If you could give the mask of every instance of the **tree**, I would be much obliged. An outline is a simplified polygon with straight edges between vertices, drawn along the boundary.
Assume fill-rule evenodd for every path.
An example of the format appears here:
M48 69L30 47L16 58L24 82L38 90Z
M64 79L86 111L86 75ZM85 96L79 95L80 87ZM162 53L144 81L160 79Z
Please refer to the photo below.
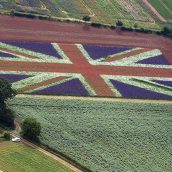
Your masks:
M163 31L163 34L167 35L171 33L170 29L168 27L164 27L162 33Z
M116 24L117 27L122 27L123 26L123 22L119 21L117 21Z
M134 25L135 30L136 29L138 28L138 24L136 22Z
M26 138L28 138L30 140L37 141L38 139L39 134L40 136L41 130L41 124L34 118L29 118L31 117L27 118L22 122L21 127L22 131L22 135Z
M0 78L0 123L8 127L14 127L14 121L15 115L14 117L14 112L7 108L6 105L6 100L10 98L13 98L16 94L16 92L13 88L12 90L12 86L11 84L8 80Z
M10 109L4 108L6 109L0 110L0 123L7 127L9 127L14 128L15 126L14 125L14 121L15 117L14 112Z
M91 17L87 15L85 16L83 16L83 20L86 21L90 21L91 19Z
M12 90L12 85L8 80L1 78L0 79L0 110L4 111L2 110L6 109L6 105L5 103L7 99L12 98L16 95L16 92L13 88Z
M7 140L10 140L11 137L9 132L5 132L4 134L4 138Z

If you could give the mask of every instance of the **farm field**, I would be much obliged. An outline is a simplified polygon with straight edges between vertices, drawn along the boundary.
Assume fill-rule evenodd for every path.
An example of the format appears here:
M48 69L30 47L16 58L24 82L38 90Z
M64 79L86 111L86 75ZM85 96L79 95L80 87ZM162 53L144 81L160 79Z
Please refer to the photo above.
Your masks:
M31 11L35 11L35 7L38 8L36 12L40 13L39 12L41 8L47 13L44 14L58 17L70 18L83 19L81 18L85 15L89 15L92 19L92 21L114 25L118 19L119 20L123 21L127 26L133 27L135 23L137 23L139 27L143 27L151 29L159 29L160 27L159 26L158 19L150 9L144 4L142 0L111 0L107 1L101 0L69 0L71 1L65 0L33 0L29 1L23 0L17 0L15 4L15 1L8 1L5 3L0 1L1 6L3 7L0 9L6 8L10 8L12 7L8 5L13 3L13 8L15 7L18 11L20 6L28 7L32 7L30 8L25 8L25 10L29 12Z
M137 47L96 45L88 44L72 44L54 43L34 42L12 41L2 41L0 44L0 77L8 79L9 81L13 83L13 87L20 93L43 95L60 95L83 96L117 97L148 99L172 99L172 60L170 56L165 56L160 49L145 48Z
M3 141L4 142L0 142L0 166L0 170L4 171L5 172L49 172L73 172L54 160L41 153L37 150L24 145L20 143L15 143L15 144L11 142Z
M122 103L101 101L56 99L32 98L16 98L10 102L11 107L16 111L20 120L22 120L29 116L37 118L41 123L43 127L40 139L42 143L70 157L79 163L89 168L93 171L105 172L114 171L158 171L169 172L172 168L172 159L171 155L172 151L171 147L172 142L171 137L172 119L171 114L172 108L171 104L160 104L126 103Z
M172 46L172 41L157 35L151 34L147 34L131 32L118 32L120 31L104 28L100 29L88 26L84 24L65 23L61 22L51 22L43 20L36 20L16 17L0 16L0 21L1 25L0 26L1 40L9 40L37 41L50 42L73 43L95 44L110 45L120 45L125 46L155 48L168 50L168 55L170 56L172 55L170 47Z
M170 0L148 0L151 5L154 6L157 11L167 20L172 21L172 1Z

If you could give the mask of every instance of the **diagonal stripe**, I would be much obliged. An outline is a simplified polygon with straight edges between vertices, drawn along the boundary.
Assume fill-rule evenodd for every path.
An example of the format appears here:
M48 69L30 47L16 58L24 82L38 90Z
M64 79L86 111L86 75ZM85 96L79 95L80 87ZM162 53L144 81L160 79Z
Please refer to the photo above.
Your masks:
M116 56L114 54L114 57L112 57L108 58L108 57L103 60L103 62L112 62L123 59L124 58L131 57L129 56L134 56L138 54L140 54L151 50L149 49L144 48L144 49L135 50L127 53L125 54L120 55Z
M24 56L28 58L35 59L39 59L37 57L29 55L23 52L24 53L13 51L15 50L4 49L6 48L0 48L0 50L4 51L8 53L10 53L17 56L17 55L22 56Z
M71 45L69 46L65 45L61 45L61 49L63 50L73 63L73 68L79 69L78 72L82 74L86 81L98 96L115 96L115 94L113 92L105 82L100 76L100 74L96 69L95 67L89 64L88 60L84 57L82 53L77 47L77 45Z
M92 88L95 92L97 96L100 96L104 97L106 96L110 97L114 97L115 95L115 94L109 87L104 80L104 79L99 76L95 76L91 77L88 75L84 75L84 76L86 80L91 86Z
M51 79L45 80L47 81L43 81L39 83L37 83L33 85L26 86L22 88L17 89L17 91L22 92L28 91L39 88L40 87L44 86L44 87L56 82L69 78L67 77L59 76L61 77L56 77Z

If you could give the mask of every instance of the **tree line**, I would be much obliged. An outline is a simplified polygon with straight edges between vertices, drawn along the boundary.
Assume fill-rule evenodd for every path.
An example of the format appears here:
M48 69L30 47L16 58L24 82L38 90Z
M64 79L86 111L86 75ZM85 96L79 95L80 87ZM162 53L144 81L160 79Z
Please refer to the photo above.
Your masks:
M7 80L2 78L0 78L0 124L3 126L8 127L12 129L15 128L14 123L15 116L15 112L8 107L7 102L8 99L11 99L15 97L17 93L17 91L16 90L12 88L12 84ZM34 118L26 118L21 124L21 130L22 128L21 134L23 137L33 141L37 141L39 140L38 137L40 135L41 129L41 124ZM7 137L8 139L8 135L5 133L4 137Z

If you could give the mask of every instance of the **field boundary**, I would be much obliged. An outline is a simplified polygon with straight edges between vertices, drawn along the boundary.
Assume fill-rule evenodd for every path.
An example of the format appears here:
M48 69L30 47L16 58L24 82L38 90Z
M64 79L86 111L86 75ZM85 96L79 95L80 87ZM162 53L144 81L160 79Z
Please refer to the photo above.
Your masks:
M143 0L143 1L146 5L147 6L151 9L156 16L163 22L167 22L163 16L150 4L147 0Z
M23 94L19 94L15 97L18 98L35 98L40 99L38 98L51 99L70 100L81 100L85 101L89 100L94 101L100 101L117 102L121 102L138 103L153 103L158 104L156 103L163 104L172 104L172 101L170 100L158 100L142 99L134 99L118 98L111 98L95 97L83 97L67 96L54 96L38 95L29 95Z
M68 162L67 162L56 155L50 152L45 150L40 147L39 147L36 145L22 138L22 143L24 143L26 145L36 149L47 156L50 157L55 160L62 164L66 167L70 169L75 172L83 172L83 171L77 168Z
M24 140L22 137L21 142L27 146L28 146L37 150L47 156L62 164L63 165L68 168L75 172L83 172L83 171L79 169L70 163L66 161L58 156L40 147L30 142L25 139ZM20 123L16 122L16 118L15 121L16 129L18 129L19 125L19 124ZM13 137L17 137L16 136L13 132L12 135Z

